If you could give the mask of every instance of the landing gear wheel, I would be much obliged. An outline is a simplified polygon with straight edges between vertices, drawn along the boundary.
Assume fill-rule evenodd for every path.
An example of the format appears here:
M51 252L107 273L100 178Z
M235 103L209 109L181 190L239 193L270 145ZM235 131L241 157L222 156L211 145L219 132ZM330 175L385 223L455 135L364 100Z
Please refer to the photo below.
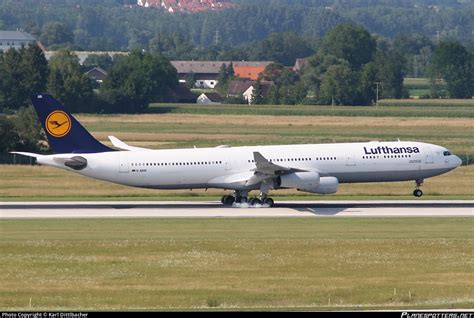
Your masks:
M221 202L225 205L230 206L235 202L235 198L233 196L229 195L226 195L222 197Z
M413 195L416 197L421 197L423 194L422 190L418 189L416 189L413 191Z
M251 206L255 206L255 205L263 203L257 198L253 198L251 199L250 199L249 203Z
M274 200L272 198L266 197L268 198L263 199L262 203L265 205L269 205L267 206L272 207L274 206Z
M247 197L237 197L235 201L237 203L247 203L248 200Z

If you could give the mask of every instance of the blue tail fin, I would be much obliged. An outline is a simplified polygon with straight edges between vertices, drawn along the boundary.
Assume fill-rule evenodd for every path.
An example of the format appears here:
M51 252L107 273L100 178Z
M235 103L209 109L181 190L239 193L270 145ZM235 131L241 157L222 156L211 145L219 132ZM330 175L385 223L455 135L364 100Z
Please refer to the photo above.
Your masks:
M31 95L31 99L48 139L50 145L54 153L93 153L115 151L104 145L95 139L72 115L68 113L60 103L50 95L46 94Z

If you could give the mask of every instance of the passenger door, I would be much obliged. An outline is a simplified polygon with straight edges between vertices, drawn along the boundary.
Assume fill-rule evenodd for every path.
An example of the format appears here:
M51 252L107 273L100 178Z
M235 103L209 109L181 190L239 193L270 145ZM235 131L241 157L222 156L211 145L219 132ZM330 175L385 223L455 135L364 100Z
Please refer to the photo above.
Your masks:
M346 153L346 166L354 166L356 165L355 161L355 157L353 153Z
M120 162L119 165L119 172L122 173L129 173L129 166L128 162Z
M434 162L433 154L430 148L428 147L424 147L423 150L425 158L425 164L433 164Z

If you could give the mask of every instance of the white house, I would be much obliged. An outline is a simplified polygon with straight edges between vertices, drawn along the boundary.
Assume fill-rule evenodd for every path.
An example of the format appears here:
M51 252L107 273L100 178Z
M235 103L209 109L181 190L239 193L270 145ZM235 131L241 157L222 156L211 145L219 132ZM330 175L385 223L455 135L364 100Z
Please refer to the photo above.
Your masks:
M203 93L197 98L196 103L199 104L204 104L208 105L213 104L222 104L222 103L224 100L219 94L215 93Z
M21 47L27 47L31 44L35 44L36 40L31 34L21 31L0 31L0 50L4 52L12 48L15 49L21 49Z

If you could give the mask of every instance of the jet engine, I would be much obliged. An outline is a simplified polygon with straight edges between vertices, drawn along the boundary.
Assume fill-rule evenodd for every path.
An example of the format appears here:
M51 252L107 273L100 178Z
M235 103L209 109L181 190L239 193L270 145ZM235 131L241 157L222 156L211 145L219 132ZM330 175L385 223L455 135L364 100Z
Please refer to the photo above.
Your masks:
M79 156L74 156L74 157L67 159L64 163L64 165L71 168L75 170L81 170L87 167L87 159L83 157Z
M338 184L338 179L334 177L322 177L316 172L297 172L281 176L277 179L277 183L278 187L283 188L295 188L301 191L322 194L331 194L337 192Z

